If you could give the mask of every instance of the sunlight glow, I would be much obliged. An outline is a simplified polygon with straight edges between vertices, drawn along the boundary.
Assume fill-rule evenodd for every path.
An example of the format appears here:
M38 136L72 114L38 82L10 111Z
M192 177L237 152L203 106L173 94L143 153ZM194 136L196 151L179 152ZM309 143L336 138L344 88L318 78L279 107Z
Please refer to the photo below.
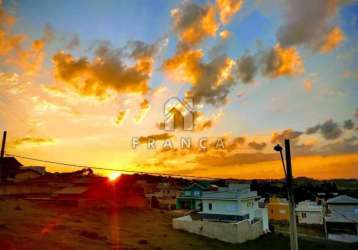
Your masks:
M114 181L118 179L121 175L121 173L119 172L112 172L108 174L108 178L110 181Z

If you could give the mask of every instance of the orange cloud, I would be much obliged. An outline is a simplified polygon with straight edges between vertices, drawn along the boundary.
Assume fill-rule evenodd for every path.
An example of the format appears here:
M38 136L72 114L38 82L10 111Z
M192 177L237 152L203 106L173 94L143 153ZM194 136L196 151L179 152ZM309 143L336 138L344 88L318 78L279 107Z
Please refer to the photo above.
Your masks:
M122 111L118 112L116 119L116 123L117 125L121 125L125 119L128 113L128 110L124 110L126 111Z
M46 144L50 144L54 143L54 140L50 138L45 138L37 137L27 136L25 137L16 139L13 143L14 146L32 145L39 145Z
M169 139L173 137L174 136L167 133L161 133L163 134L158 134L146 136L139 137L139 142L143 144L148 143L149 140L156 140L154 141L163 140Z
M126 65L123 61L122 55L119 50L110 48L107 44L103 44L96 49L94 59L90 60L86 57L76 59L73 55L60 52L53 56L53 60L55 67L55 77L69 84L82 95L95 96L103 98L107 96L111 90L120 93L146 93L148 90L148 82L151 76L154 60L153 58L155 51L151 51L142 44L136 44L132 46L139 46L134 48L130 57L136 62L132 65ZM137 50L145 50L145 52L141 52Z
M201 50L185 50L175 55L171 58L165 61L162 67L169 77L176 81L181 82L189 82L193 84L197 84L197 79L200 77L201 71L199 63L204 55Z
M312 81L308 79L309 80L304 80L304 88L306 92L311 92L312 90Z
M168 76L180 82L190 83L192 86L191 90L187 92L187 96L193 97L194 101L198 103L202 101L215 105L218 105L226 103L226 97L229 92L229 90L235 83L231 73L235 63L232 59L225 56L220 56L207 63L203 62L203 52L200 50L183 50L164 62L162 68Z
M40 40L35 40L32 44L30 49L21 51L18 53L18 57L15 63L21 68L24 70L25 74L32 75L33 75L38 72L41 68L44 58L45 54L44 50L45 44L44 40L38 39Z
M219 25L216 19L216 14L214 6L210 5L198 5L194 3L188 2L184 2L180 7L172 10L171 14L173 21L173 29L178 35L182 43L188 46L192 46L197 44L201 42L208 37L215 37L216 33L218 29Z
M230 20L232 16L239 12L242 6L243 2L242 0L217 0L216 2L219 12L220 19L223 24L227 24Z
M139 124L139 122L140 124L150 109L150 105L148 101L149 100L144 99L140 104L140 111L136 117L135 118L135 122Z
M332 28L332 30L328 33L326 37L322 43L319 49L321 53L328 53L335 49L336 48L345 40L345 36L343 32L340 28L336 26L337 27Z
M225 40L230 36L230 32L228 30L224 30L219 33L221 34L219 34L222 39Z
M264 59L264 74L272 78L275 78L286 75L293 75L305 72L304 71L304 65L302 60L299 54L296 49L297 48L292 47L286 48L280 46L280 44L276 44L275 47L270 50L267 54Z

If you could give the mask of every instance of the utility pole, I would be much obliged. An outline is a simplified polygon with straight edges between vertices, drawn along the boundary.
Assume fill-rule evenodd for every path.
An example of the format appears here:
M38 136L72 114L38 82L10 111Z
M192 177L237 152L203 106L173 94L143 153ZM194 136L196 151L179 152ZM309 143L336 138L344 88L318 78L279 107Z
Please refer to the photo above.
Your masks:
M4 131L3 134L2 143L0 157L0 184L2 181L2 174L3 160L5 153L5 147L6 141L7 131Z
M290 225L289 223L290 229L290 242L291 250L298 250L297 228L296 226L295 207L294 197L292 187L292 178L293 180L292 173L291 157L290 148L290 143L288 139L285 139L285 150L287 174L286 179L287 190L288 192L289 205L290 221L289 219Z

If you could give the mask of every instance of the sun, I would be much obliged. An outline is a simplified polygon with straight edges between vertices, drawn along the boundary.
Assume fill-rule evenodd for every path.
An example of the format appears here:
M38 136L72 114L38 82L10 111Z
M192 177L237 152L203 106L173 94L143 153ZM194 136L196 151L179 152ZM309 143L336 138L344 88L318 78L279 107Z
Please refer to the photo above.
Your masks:
M119 172L112 172L108 174L108 178L110 181L114 181L118 179L121 175L121 173Z

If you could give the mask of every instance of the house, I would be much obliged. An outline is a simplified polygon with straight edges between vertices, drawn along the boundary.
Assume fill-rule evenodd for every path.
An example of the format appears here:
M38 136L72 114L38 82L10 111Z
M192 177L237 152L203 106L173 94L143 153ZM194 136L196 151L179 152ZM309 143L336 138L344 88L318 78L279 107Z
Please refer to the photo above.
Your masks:
M43 175L39 172L31 168L20 168L20 170L16 173L14 182L22 182L28 180L37 178Z
M341 195L327 200L327 215L325 218L325 229L327 238L333 240L347 242L358 242L358 199L345 195Z
M311 201L301 201L303 202L299 202L295 210L296 212L297 219L299 224L318 224L322 225L323 223L323 206L319 205L315 202Z
M282 198L272 197L272 199L271 197L267 206L268 208L268 216L269 220L278 221L288 221L289 219L289 205L287 199Z
M31 169L35 171L36 171L42 175L46 174L46 167L40 166L28 166L24 167L21 167L21 169Z
M264 233L269 231L267 211L267 208L259 206L261 200L256 191L252 191L246 186L241 186L241 189L230 187L213 191L202 191L200 196L194 201L201 201L201 211L178 218L173 219L173 228L178 229L232 243L241 243L246 241L255 239Z
M5 181L9 179L14 179L17 172L19 171L22 164L15 159L14 157L5 157L1 159L0 160L0 168L1 177L0 175L1 181Z
M246 219L251 222L258 219L263 220L263 230L268 230L268 225L267 208L259 208L259 203L260 197L258 196L256 191L252 191L249 189L241 189L243 190L235 189L237 190L218 191L214 191L204 192L201 198L202 202L202 211L199 213L203 219L222 221L241 221Z
M216 188L209 184L211 183L205 182L202 182L198 183L194 183L191 185L183 189L183 190L176 200L176 208L179 209L186 209L197 210L201 211L202 209L202 204L201 197L204 191L209 191L214 189Z
M147 201L148 207L153 207L162 208L170 210L176 208L176 198L180 195L181 191L181 187L171 183L167 182L162 182L164 183L158 183L156 189L158 191L149 194L145 194Z

